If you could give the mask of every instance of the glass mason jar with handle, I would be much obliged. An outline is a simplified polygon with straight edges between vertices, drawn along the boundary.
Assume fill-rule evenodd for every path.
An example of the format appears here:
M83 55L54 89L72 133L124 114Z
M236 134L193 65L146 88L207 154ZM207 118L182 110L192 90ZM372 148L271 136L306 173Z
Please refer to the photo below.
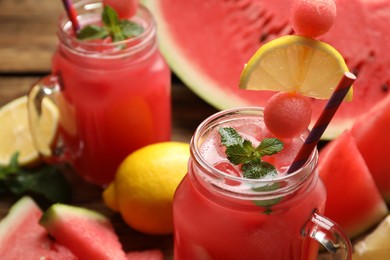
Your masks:
M279 172L277 176L258 179L243 178L238 173L240 168L229 164L218 132L221 127L233 127L236 131L254 144L259 144L263 138L272 137L263 122L263 108L246 107L222 111L206 119L197 129L191 141L191 155L188 172L176 191L174 198L174 251L175 259L239 259L290 260L317 259L319 242L328 250L333 259L351 259L351 245L349 239L339 226L322 215L325 205L326 191L319 177L317 168L318 154L316 149L306 164L298 170L290 174L285 173L303 142L304 136L291 139L284 139L284 149L279 153L264 159L273 164Z
M131 20L142 27L143 31L140 35L118 42L103 40L78 40L73 33L71 23L64 12L58 22L58 35L59 43L52 62L52 73L35 84L29 92L29 116L31 128L37 147L48 161L68 161L81 176L90 182L99 185L106 185L113 180L117 167L124 158L133 151L148 144L170 140L171 127L170 70L157 48L156 27L153 17L147 9L140 5L136 14ZM42 101L51 99L58 109L59 115L58 135L54 143L45 143L38 140L41 135L39 124ZM76 2L75 7L81 27L87 24L101 25L102 3L91 0Z

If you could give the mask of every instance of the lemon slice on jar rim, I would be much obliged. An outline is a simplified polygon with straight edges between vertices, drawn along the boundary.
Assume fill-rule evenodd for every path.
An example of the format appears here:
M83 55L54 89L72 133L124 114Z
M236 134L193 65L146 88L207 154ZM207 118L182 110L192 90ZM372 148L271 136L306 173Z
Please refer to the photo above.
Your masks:
M273 40L261 46L248 62L241 74L239 86L241 89L256 90L264 90L286 92L293 92L318 99L329 99L344 73L349 70L341 54L335 48L328 44L317 40L300 36L288 35ZM351 101L353 93L352 87L344 100Z

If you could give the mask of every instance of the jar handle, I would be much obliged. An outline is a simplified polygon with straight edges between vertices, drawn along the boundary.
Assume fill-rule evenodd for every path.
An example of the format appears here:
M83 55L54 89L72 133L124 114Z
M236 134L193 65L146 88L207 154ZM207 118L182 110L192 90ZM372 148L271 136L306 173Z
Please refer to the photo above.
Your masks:
M311 218L304 227L302 231L302 236L308 236L322 244L327 250L330 254L333 260L352 260L352 246L350 241L348 237L341 227L327 218L321 215L314 211Z
M28 94L28 101L27 105L28 109L28 116L31 136L35 147L43 158L44 159L49 162L60 162L65 161L63 151L62 153L60 137L58 133L59 121L59 111L56 100L56 94L60 92L59 78L55 75L49 75L42 78L32 86ZM54 122L58 125L55 126L57 130L53 139L48 139L43 130L44 128L43 124L48 122L44 122L44 102L50 103L57 116L58 121Z

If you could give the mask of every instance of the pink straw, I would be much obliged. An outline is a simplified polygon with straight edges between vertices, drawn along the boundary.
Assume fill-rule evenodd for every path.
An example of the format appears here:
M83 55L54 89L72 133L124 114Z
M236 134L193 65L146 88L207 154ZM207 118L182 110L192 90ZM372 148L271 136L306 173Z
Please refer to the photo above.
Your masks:
M80 28L80 27L79 23L78 23L76 10L75 10L73 5L71 1L72 0L62 0L64 6L69 19L71 21L73 30L76 35Z
M306 162L314 149L317 145L322 135L326 129L330 122L349 90L351 86L356 79L355 75L349 72L345 72L343 76L335 90L315 124L307 137L305 141L287 172L288 174L293 172L297 170L303 166Z

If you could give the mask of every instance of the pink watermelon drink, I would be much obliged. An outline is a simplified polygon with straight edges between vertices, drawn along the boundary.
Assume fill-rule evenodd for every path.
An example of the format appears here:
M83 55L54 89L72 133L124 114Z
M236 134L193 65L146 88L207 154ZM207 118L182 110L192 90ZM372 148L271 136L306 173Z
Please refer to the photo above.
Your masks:
M143 33L126 40L114 42L109 38L102 40L79 40L75 38L68 19L64 18L60 19L58 36L61 41L54 56L52 67L55 83L60 85L60 90L56 94L56 101L58 105L60 114L60 131L63 144L64 156L86 180L99 185L105 185L112 181L117 167L124 158L134 150L151 143L169 140L171 127L170 94L170 72L168 67L156 47L156 28L151 14L144 8L140 6L137 14L132 20L143 27ZM87 1L76 5L79 20L81 27L90 24L100 25L102 11L101 4ZM85 5L91 7L84 10Z
M318 177L317 164L318 152L314 151L305 165L294 173L287 175L286 171L302 145L304 136L280 140L284 143L284 150L271 156L263 156L262 161L275 165L277 173L267 174L258 179L243 178L243 167L234 165L227 159L225 146L221 144L221 129L232 128L255 146L273 136L267 129L263 121L263 109L250 107L229 110L218 113L205 120L197 129L191 143L191 156L188 173L176 191L174 200L175 250L174 248L175 259L316 259L319 244L312 238L314 233L323 233L325 238L335 244L340 243L345 245L346 241L331 241L338 229L332 224L329 230L313 223L325 223L320 215L324 210L326 192ZM340 250L336 253L345 257L345 250Z

